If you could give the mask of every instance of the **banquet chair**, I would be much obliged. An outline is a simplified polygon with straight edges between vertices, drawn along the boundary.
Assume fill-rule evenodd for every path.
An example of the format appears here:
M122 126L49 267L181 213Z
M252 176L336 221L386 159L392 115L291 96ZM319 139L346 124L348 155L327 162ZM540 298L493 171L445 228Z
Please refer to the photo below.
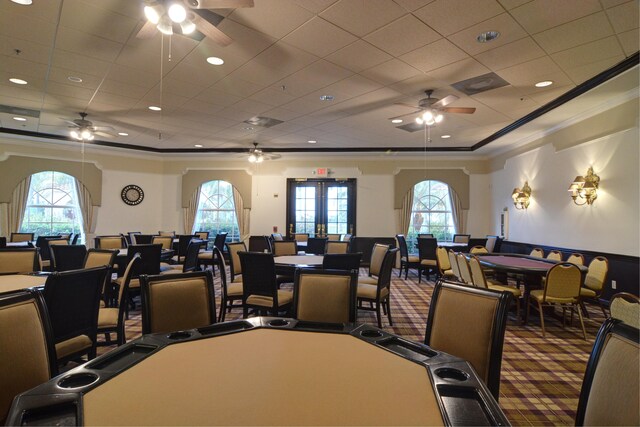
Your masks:
M469 238L468 242L468 248L479 247L477 246L484 248L488 254L488 250L486 248L488 237L483 237L485 238Z
M310 238L309 237L307 241L307 246L305 252L308 254L323 255L325 252L325 250L328 240L327 238L317 237Z
M117 250L97 249L92 248L87 251L81 268L92 268L104 266L109 267L111 273L115 268L115 262L118 252ZM106 275L102 290L103 301L100 306L109 306L111 302L114 289L114 285L112 284L110 275Z
M203 241L208 243L209 236L209 232L207 231L197 231L193 233L198 239L203 240Z
M329 242L330 241L341 241L342 234L327 234L326 236Z
M243 276L243 296L242 300L243 304L243 318L247 318L250 307L259 312L267 312L274 316L278 316L280 312L284 311L288 312L292 305L293 299L293 294L291 291L279 290L277 285L276 278L274 258L272 254L255 252L239 252L240 262L242 266Z
M130 244L138 245L143 244L150 244L154 243L154 241L158 236L147 234L137 233L139 234L133 234L129 236L131 240ZM166 249L171 249L171 243L168 248Z
M385 250L383 259L377 279L374 283L368 283L358 280L357 291L357 310L375 311L377 319L378 327L382 329L381 315L380 310L382 306L383 313L387 315L390 326L393 326L390 305L390 299L391 275L398 251L398 248L394 248ZM366 307L364 303L368 303L370 307Z
M499 237L495 235L486 235L487 239L485 247L489 253L497 252L497 248L496 248Z
M34 272L40 270L38 252L38 248L6 248L4 249L0 249L0 274L5 273L21 274Z
M469 264L465 255L461 253L457 253L456 256L457 263L460 274L460 280L466 284L473 285L473 281Z
M350 242L353 238L354 236L351 234L344 234L342 237L341 241L343 241Z
M470 248L469 251L472 254L488 254L489 252L485 246L478 245Z
M47 381L58 373L51 328L46 307L40 292L24 290L0 294L0 350L0 394L0 424L4 425L9 409L15 396Z
M522 294L519 288L505 285L497 281L486 278L485 273L477 257L475 256L471 256L468 261L472 278L472 284L477 287L497 291L505 291L511 293L514 298L516 305L516 318L519 322L521 318L520 313L520 298Z
M579 266L583 266L584 264L584 257L582 254L578 253L573 253L567 258L566 262L568 262Z
M234 308L242 308L243 286L241 279L234 282L227 282L226 265L224 258L220 252L219 249L214 247L213 251L220 261L219 270L220 268L221 294L220 312L218 318L218 322L225 322L226 312L230 312ZM238 300L240 304L234 304Z
M470 237L471 237L470 234L454 234L452 240L455 243L469 243Z
M128 232L124 235L126 240L128 244L135 244L136 241L134 236L138 235L142 235L142 232L136 231L134 232Z
M51 266L52 268L52 263L51 246L69 246L68 240L63 238L52 238L50 239L45 239L42 247L40 251L40 265L42 270L48 269L46 270L52 271ZM48 258L46 261L42 257L43 250L45 247Z
M21 232L13 233L13 231L10 235L10 242L30 242L34 240L34 233L19 233Z
M274 242L275 241L283 241L284 239L281 233L272 233L271 236Z
M325 254L347 254L349 250L349 242L335 241L327 241L326 246Z
M144 274L140 276L142 300L142 334L157 333L164 333L197 328L206 326L216 323L215 293L213 286L213 278L210 270L200 272L181 273L170 275L158 275L154 276Z
M309 233L294 233L292 236L295 241L298 242L307 242L309 237Z
M71 245L76 245L79 239L81 234L79 233L75 233L77 234L74 234L71 240Z
M202 248L206 247L207 243L205 240L196 239L194 238L189 243L185 256L184 263L180 264L169 265L169 268L160 272L159 274L171 274L192 272L200 270L200 264L199 255Z
M356 321L356 293L357 271L297 269L295 274L294 289L293 318L306 322L321 323L351 323Z
M42 235L37 237L35 245L39 249L40 269L43 270L48 270L51 264L50 259L50 253L49 240L62 240L62 237L59 235Z
M114 235L110 236L96 236L94 240L94 247L98 249L121 249L127 247L125 240L123 236L117 236Z
M390 246L382 244L375 243L372 248L370 261L369 266L368 277L358 277L358 283L373 284L377 284L377 278L380 273L386 252L390 249Z
M273 241L273 256L292 256L297 255L297 247L295 241Z
M417 235L417 238L433 238L435 237L434 234L430 233L421 233Z
M266 252L264 251L271 252L271 248L270 237L265 235L258 235L254 236L249 236L248 249L251 252Z
M140 254L136 253L129 262L125 270L121 284L118 288L118 292L113 298L113 303L106 307L100 307L98 315L98 319L97 334L105 334L105 341L96 343L98 345L112 345L111 333L116 333L116 342L118 346L122 345L126 342L125 327L125 315L128 298L128 293L130 281L133 273L140 261Z
M51 259L51 267L52 271L63 271L74 270L83 268L87 250L84 245L50 245Z
M420 262L419 265L419 282L420 284L423 271L426 271L427 277L429 276L431 271L436 271L437 269L436 250L437 248L437 239L433 238L417 238L418 245L419 257Z
M171 259L172 263L180 264L184 263L186 255L187 249L191 240L199 238L195 235L177 235L178 241L176 250L176 254Z
M592 425L618 425L635 426L640 425L640 383L638 379L640 375L640 330L616 319L610 318L605 321L600 328L595 340L586 368L578 403L575 422L575 426Z
M640 329L640 299L638 296L625 292L614 294L610 300L610 309L611 317L619 320L637 329Z
M160 236L165 236L172 237L172 238L176 236L175 231L159 231L158 234Z
M449 258L448 254L447 249L439 245L436 249L436 258L438 269L438 274L439 278L452 277L454 275Z
M546 259L549 260L557 262L562 262L562 254L561 252L556 250L552 250L547 254Z
M60 272L54 272L47 277L43 293L52 327L56 356L58 363L63 363L86 354L89 360L93 359L96 355L96 340L98 317L102 287L110 268L106 266Z
M135 265L131 273L128 292L129 302L131 306L135 308L135 304L134 297L141 293L139 276L144 274L149 275L159 275L161 270L161 255L162 247L158 244L151 244L147 245L133 245L129 247L127 254L127 266L136 254L140 253L140 262ZM113 282L118 286L123 286L124 280L124 276L118 278Z
M579 307L581 277L581 273L579 269L576 265L568 263L559 263L550 268L547 274L543 289L537 289L530 292L530 303L527 307L527 317L534 300L537 304L540 317L543 339L545 336L545 330L543 305L553 305L557 304L561 306L563 310L563 328L565 323L565 314L566 308L570 308L572 315L574 309L577 309L580 321L582 327L583 337L586 341L586 333L582 313Z
M539 258L544 258L544 250L540 248L535 248L530 252L529 256Z
M478 374L485 382L489 390L497 401L499 397L500 375L502 355L508 308L511 297L510 293L472 287L444 280L436 283L429 308L424 343L437 351L442 351L461 358L469 362Z
M234 243L226 243L227 250L229 254L229 260L230 282L233 283L242 282L242 277L236 277L242 275L242 265L238 253L241 252L246 251L246 247L244 242L236 242Z
M198 256L199 263L205 266L211 265L213 274L215 277L215 267L217 264L220 270L220 259L216 258L216 255L213 250L204 250ZM214 239L213 247L218 248L220 256L224 256L224 247L228 233L217 233Z
M353 270L359 271L362 255L361 251L356 253L328 253L324 255L323 260L322 269L335 270L346 270L350 271Z
M418 274L420 277L420 260L419 256L410 255L408 249L405 236L402 234L398 234L395 236L398 243L398 247L400 252L400 267L398 277L401 277L404 269L405 273L405 281L407 278L409 269L412 268L417 269Z
M584 309L584 301L588 301L597 304L602 311L605 317L607 316L605 309L600 300L600 298L603 292L608 272L609 266L608 261L605 257L597 256L590 263L588 267L588 271L584 280L584 284L580 289L580 304ZM588 318L588 311L584 310Z
M448 256L451 268L453 275L454 278L459 281L462 281L460 269L459 268L457 259L456 254L451 248L448 252Z
M164 250L168 250L172 249L173 243L173 238L169 236L153 236L150 242L148 243L154 244L158 244L162 245L162 249Z

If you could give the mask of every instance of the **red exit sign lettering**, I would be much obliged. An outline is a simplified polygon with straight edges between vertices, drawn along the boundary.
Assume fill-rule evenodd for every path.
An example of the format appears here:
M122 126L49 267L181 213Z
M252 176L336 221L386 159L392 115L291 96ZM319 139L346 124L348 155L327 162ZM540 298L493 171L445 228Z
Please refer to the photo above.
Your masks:
M325 177L328 176L328 168L316 168L315 173L316 177L317 176Z

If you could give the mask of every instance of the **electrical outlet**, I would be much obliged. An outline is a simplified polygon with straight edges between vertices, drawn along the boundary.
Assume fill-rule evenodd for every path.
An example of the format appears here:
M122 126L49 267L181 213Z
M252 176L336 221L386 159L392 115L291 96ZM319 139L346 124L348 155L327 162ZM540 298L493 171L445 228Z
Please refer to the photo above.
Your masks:
M615 280L613 280L612 279L611 284L612 289L617 289L617 284Z

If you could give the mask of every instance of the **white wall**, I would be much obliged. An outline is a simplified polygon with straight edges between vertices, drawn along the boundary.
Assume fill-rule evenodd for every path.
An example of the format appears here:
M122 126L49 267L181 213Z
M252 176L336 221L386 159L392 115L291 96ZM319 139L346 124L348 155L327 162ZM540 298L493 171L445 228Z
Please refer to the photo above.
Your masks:
M554 146L549 144L507 160L504 169L491 174L493 200L490 208L492 226L497 232L499 212L506 206L509 210L509 240L529 243L636 256L640 255L639 200L639 158L638 127L556 152ZM585 175L590 165L601 179L597 199L592 206L575 206L567 190L575 175ZM516 210L510 197L514 187L521 187L526 179L532 189L531 204L527 210Z

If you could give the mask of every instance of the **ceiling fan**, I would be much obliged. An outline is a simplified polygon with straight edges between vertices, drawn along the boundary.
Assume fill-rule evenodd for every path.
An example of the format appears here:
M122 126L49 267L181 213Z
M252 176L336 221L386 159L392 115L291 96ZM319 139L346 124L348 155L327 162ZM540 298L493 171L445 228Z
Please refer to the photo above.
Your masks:
M80 141L90 141L94 139L96 135L106 137L115 137L115 128L108 126L94 126L92 122L86 119L87 113L79 112L80 118L72 121L64 119L63 120L69 124L70 132L71 137Z
M143 39L152 37L155 33L156 29L164 34L169 35L173 34L175 29L177 34L188 35L192 34L196 29L205 36L222 46L228 46L233 40L216 27L222 18L208 9L242 8L255 6L253 0L144 0L144 13L147 20L135 37Z
M275 160L280 158L281 156L280 154L270 153L263 153L262 149L258 148L258 143L253 141L253 148L249 149L249 154L248 161L251 163L261 163L265 160Z
M460 98L455 95L449 95L441 99L432 97L433 89L425 90L426 98L419 100L417 106L404 103L395 103L395 105L399 105L415 109L413 112L389 118L389 120L396 120L400 118L422 112L424 113L416 118L417 124L425 124L431 126L442 121L443 117L442 113L450 113L473 114L477 108L469 107L445 107Z

